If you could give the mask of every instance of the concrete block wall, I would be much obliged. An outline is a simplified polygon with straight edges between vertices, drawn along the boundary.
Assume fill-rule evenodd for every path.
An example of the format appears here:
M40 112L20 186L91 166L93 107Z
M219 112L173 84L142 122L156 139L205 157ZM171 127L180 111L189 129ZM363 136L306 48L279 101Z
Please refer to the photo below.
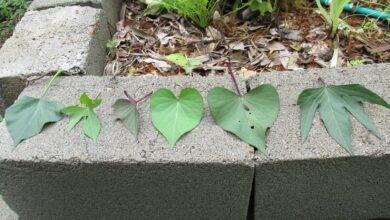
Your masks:
M111 108L117 98L122 97L125 89L137 98L151 91L155 91L159 88L169 88L178 94L183 88L192 87L198 89L205 98L208 90L215 86L222 86L233 89L230 79L225 77L183 77L157 78L153 76L130 78L120 78L85 76L81 77L60 77L53 86L48 97L53 100L61 100L67 105L77 105L79 96L85 90L91 97L101 92L102 106L96 109L103 126L102 131L96 144L82 134L82 126L78 126L73 132L66 132L67 120L48 126L44 133L22 143L13 152L12 141L3 122L0 126L0 193L10 209L22 219L183 219L246 219L254 172L253 149L215 125L209 113L206 101L204 117L200 125L178 142L174 150L169 150L167 141L155 130L150 120L149 101L141 104L141 130L137 141L120 122L116 121ZM37 96L45 86L47 79L38 82L25 89L22 95ZM240 79L242 91L246 84Z
M301 144L299 138L299 107L296 103L299 94L303 89L320 86L319 79L327 84L360 83L390 101L390 64L371 65L354 68L329 69L274 73L262 73L248 80L238 79L242 92L264 83L271 83L277 88L281 101L281 110L278 118L267 137L269 158L262 156L252 148L232 135L225 132L214 123L208 111L206 100L208 90L215 86L222 86L233 89L230 77L181 77L161 78L150 76L131 78L88 76L81 75L102 75L105 56L105 44L110 37L110 31L115 25L121 1L97 0L35 0L11 37L0 51L0 114L16 99L23 89L22 95L38 96L46 84L48 77L39 80L25 88L25 79L50 74L61 68L70 76L60 77L54 84L48 95L49 99L62 101L67 105L78 104L78 96L85 91L92 97L100 92L104 103L96 110L104 126L96 144L84 136L80 125L72 132L66 132L66 119L46 127L44 132L22 143L13 151L12 142L4 122L0 124L0 220L25 219L355 219L390 218L390 115L388 110L378 106L366 105L366 110L384 136L384 140L378 140L351 116L354 156L350 156L328 136L317 114L306 144ZM138 141L115 119L111 107L117 98L123 97L123 89L138 97L162 87L172 89L177 94L184 87L195 87L202 93L205 103L205 113L200 125L178 142L174 150L169 150L166 141L153 127L150 120L148 101L141 105L141 131Z
M318 115L314 119L313 126L305 144L300 144L300 110L296 103L300 92L307 88L320 87L319 77L328 85L337 85L358 83L375 92L388 101L390 100L390 85L389 64L381 64L356 68L330 69L276 73L267 73L259 75L249 80L250 87L253 88L260 84L269 83L274 85L278 90L281 102L281 111L277 120L268 135L269 159L257 153L255 157L256 162L254 202L255 210L255 219L361 219L390 218L390 114L389 110L377 105L365 104L365 110L385 138L381 141L372 134L351 115L352 126L352 144L354 156L350 156L329 136Z
M23 87L21 81L25 81L27 78L40 76L53 73L61 68L65 74L86 74L97 75L102 74L104 68L106 52L105 44L111 36L109 28L119 17L111 15L118 15L121 1L113 1L88 5L83 1L72 1L72 6L66 6L66 0L60 1L42 1L36 0L32 4L29 10L17 25L13 34L4 44L0 50L0 114L4 114L4 108L10 104L10 100L15 99L15 94L19 94Z

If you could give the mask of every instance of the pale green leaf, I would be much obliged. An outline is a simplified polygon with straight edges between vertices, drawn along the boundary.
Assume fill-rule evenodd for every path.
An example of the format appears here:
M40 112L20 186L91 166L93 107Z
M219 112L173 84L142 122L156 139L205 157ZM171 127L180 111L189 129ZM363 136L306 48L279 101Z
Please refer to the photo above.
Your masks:
M336 142L344 148L348 153L352 154L351 137L351 125L348 113L349 112L368 129L379 138L383 137L373 123L373 122L365 112L361 102L366 101L375 104L381 105L390 109L390 105L378 95L360 85L354 84L352 85L331 86L321 88L304 90L300 95L298 102L301 109L301 140L304 142L310 129L316 109L319 108L320 116L328 132Z
M274 87L270 85L262 85L250 91L242 98L228 89L216 87L209 91L208 98L209 107L213 118L219 126L225 130L234 134L247 143L254 146L264 154L267 154L265 142L265 134L267 129L270 128L276 119L280 107L278 94Z
M84 108L77 106L70 106L61 110L62 112L63 113L69 116L69 121L67 130L70 131L75 127L84 116L86 116L85 114L87 110L84 109Z
M169 143L171 149L173 148L176 142L186 133L192 130L200 123L203 112L203 100L201 94L195 89L191 88L187 88L181 91L179 98L177 98L169 89L159 89L151 98L151 105L152 121L155 127L162 133Z
M34 98L26 96L23 96L7 109L5 113L5 119L8 130L14 142L14 146L16 146L23 140L33 137L41 132L45 124L52 122L56 122L62 119L60 111L63 107L63 104L58 102L52 102Z
M135 136L137 137L138 136L139 128L139 113L136 107L127 100L125 99L120 99L115 102L113 106L114 112L117 118L121 120L126 128Z
M165 57L166 59L167 60L171 62L184 69L186 73L186 74L190 74L194 68L195 68L202 64L203 63L195 59L189 59L182 54L180 53L174 53L176 54L172 54Z
M84 105L83 107L77 106L69 106L61 110L61 112L69 116L68 131L72 130L81 120L83 123L83 130L85 135L91 139L96 142L96 141L101 129L100 121L97 116L93 109L97 107L101 104L102 100L100 99L90 99L85 92L80 97L80 102Z
M83 130L86 136L87 136L93 140L95 143L97 140L97 138L100 132L101 127L100 122L95 112L91 110L90 110L86 112L88 113L84 119L83 126Z

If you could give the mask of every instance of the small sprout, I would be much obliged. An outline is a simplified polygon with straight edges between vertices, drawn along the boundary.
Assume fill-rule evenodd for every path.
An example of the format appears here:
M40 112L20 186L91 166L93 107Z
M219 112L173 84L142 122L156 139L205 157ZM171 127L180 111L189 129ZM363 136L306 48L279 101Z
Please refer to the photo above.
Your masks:
M352 67L359 66L364 64L364 60L360 59L356 59L352 60L349 62Z
M194 68L198 67L198 66L202 65L202 62L198 60L185 57L183 54L179 53L174 53L176 54L172 54L165 57L166 59L167 60L184 69L186 73L186 74L190 74Z
M108 40L107 44L106 42L106 46L108 49L112 49L118 46L118 42L114 40Z

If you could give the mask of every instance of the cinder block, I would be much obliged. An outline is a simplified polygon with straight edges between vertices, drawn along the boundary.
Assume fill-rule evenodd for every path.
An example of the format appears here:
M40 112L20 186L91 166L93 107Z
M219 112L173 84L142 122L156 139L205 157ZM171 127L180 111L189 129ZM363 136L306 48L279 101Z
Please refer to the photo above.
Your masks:
M28 11L16 27L13 36L7 40L0 50L0 103L6 107L15 100L15 94L18 94L22 89L22 81L31 76L39 76L55 72L59 69L63 70L65 74L90 74L97 75L103 72L105 60L106 52L105 44L110 37L105 16L102 10L89 7L70 6L72 7L60 7L39 11ZM0 113L4 112L4 107L1 107Z
M119 19L119 13L123 0L34 0L31 4L29 8L29 10L42 10L50 8L58 7L59 6L72 6L76 5L81 6L87 6L97 8L102 8L104 11L110 25L109 26L113 28L117 27L116 26L116 23Z
M355 156L351 156L328 135L318 115L314 119L313 127L305 144L300 144L300 112L297 100L300 93L307 88L320 87L320 78L328 85L333 85L359 83L390 101L390 85L389 64L363 66L358 68L326 69L276 73L265 73L250 79L249 83L251 88L264 83L271 83L277 87L281 101L281 111L275 124L271 129L267 138L269 158L256 154L255 185L255 219L357 219L390 218L390 117L389 110L381 106L365 104L365 109L384 136L384 140L379 140L351 116L353 126L352 131L352 145Z
M66 130L67 119L47 127L44 132L33 138L25 141L12 152L12 141L6 130L4 123L0 124L0 194L7 205L22 219L246 219L251 191L254 170L253 155L253 148L224 131L214 123L208 111L206 99L204 117L200 125L178 142L174 149L170 150L166 141L152 126L149 110L149 100L141 104L141 128L138 140L119 122L115 120L111 107L117 98L124 98L123 89L138 98L151 91L155 91L159 88L170 88L177 94L185 87L196 87L205 98L208 90L215 86L233 87L229 77L181 77L159 78L152 76L129 78L120 78L85 76L60 77L55 83L49 93L48 98L61 101L68 105L78 104L79 95L85 90L92 97L100 92L104 103L96 110L104 126L96 144L82 135L82 126L78 126L70 134ZM24 90L23 95L39 95L48 79L37 82ZM244 92L245 83L239 79L239 83Z

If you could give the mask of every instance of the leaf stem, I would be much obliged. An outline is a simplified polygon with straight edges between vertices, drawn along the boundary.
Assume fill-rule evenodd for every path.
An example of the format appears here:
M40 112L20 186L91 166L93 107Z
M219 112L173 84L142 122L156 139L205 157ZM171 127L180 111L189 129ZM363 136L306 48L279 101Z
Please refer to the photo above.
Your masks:
M151 92L147 94L143 97L136 101L136 104L138 104L148 98L154 93L152 92Z
M41 94L41 98L45 97L47 94L51 86L54 81L62 72L62 70L58 70L56 73L51 79L47 85L42 95Z
M124 93L128 100L132 105L137 106L137 101L129 95L127 91L125 89Z
M242 97L242 95L238 86L238 85L237 81L233 73L232 67L230 61L228 62L225 61L224 64L225 65L227 66L229 74L231 75L232 79L238 95L240 96L238 97Z

